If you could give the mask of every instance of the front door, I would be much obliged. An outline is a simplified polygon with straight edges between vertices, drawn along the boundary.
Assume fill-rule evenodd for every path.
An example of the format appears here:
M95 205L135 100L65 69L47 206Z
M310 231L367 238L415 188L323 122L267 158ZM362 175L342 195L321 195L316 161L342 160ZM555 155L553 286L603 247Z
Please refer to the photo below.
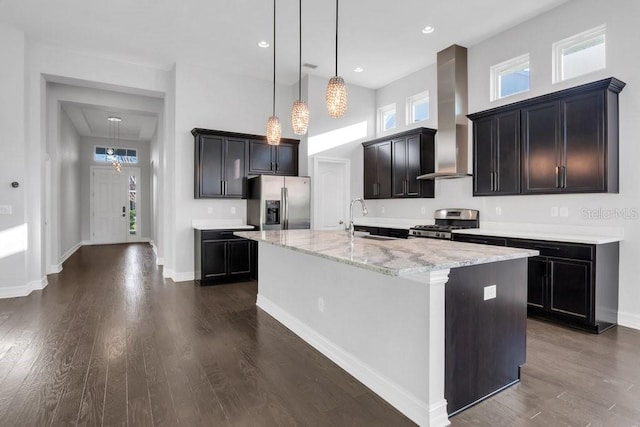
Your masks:
M314 229L327 230L332 230L344 229L345 225L348 221L348 208L350 197L350 161L346 159L314 158L314 189L313 193L314 205Z
M95 244L123 243L139 240L139 170L135 168L123 168L122 172L118 173L111 167L92 167L91 174L91 241Z

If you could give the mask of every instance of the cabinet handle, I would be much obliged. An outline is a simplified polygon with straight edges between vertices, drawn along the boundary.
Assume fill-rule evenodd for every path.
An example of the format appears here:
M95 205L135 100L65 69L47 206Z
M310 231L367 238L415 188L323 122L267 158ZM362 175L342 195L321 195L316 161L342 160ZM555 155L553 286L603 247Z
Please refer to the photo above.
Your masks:
M556 184L556 188L560 188L560 182L559 177L560 179L559 173L560 167L558 166L556 166L555 171Z
M493 192L495 191L495 187L494 180L495 179L494 174L492 171L490 174L490 191Z
M274 162L270 162L270 170L274 170Z
M562 188L566 188L567 178L566 170L566 166L562 166Z
M404 195L407 195L408 194L407 187L407 181L405 180L403 180L403 191Z
M278 171L279 163L276 162L275 165L275 170Z

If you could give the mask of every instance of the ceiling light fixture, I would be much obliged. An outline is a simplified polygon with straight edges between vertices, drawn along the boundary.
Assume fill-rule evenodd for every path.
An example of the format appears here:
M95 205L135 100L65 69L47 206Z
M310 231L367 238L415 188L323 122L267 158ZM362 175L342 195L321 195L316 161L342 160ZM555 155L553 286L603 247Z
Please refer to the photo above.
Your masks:
M338 24L339 0L336 0L336 38L335 61L335 76L331 78L328 84L326 92L326 105L328 113L331 118L341 118L345 114L347 107L347 94L346 85L344 79L338 75Z
M120 155L118 155L118 148L117 148L119 136L119 129L122 119L114 116L110 116L106 119L109 121L109 136L112 146L112 147L106 149L107 159L111 161L115 171L119 173L122 171L122 160Z
M273 145L279 145L281 137L281 124L279 119L275 114L276 79L276 0L274 0L273 3L273 75L273 98L272 115L268 119L266 130L266 133L268 144Z
M435 30L436 29L432 26L426 26L422 29L422 33L425 34L430 34L434 32Z
M353 71L357 73L360 73L364 71L364 68L360 67L355 67Z
M309 120L309 111L306 103L302 100L301 93L301 88L302 48L302 0L299 0L299 65L298 100L294 102L291 114L292 125L294 134L302 135L307 132Z
M259 42L258 45L261 48L268 48L270 45L267 41L263 40Z

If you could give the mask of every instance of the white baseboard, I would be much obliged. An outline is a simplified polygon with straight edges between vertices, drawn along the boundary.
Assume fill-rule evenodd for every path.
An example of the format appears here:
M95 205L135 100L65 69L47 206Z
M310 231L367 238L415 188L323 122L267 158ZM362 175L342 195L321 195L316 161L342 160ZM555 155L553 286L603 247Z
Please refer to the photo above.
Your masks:
M156 265L158 266L160 266L164 265L164 258L162 257L158 257L158 249L154 241L152 240L151 239L150 244L152 247L154 254L156 258Z
M169 268L163 267L163 273L162 271L163 278L167 279L168 278L172 278L174 274L174 270Z
M48 281L46 276L39 280L32 281L22 286L4 287L0 287L0 299L20 297L24 297L29 295L32 291L37 290L42 290L48 285Z
M445 400L431 406L377 372L347 351L334 344L302 322L263 296L258 295L256 305L266 312L290 330L353 376L409 418L420 426L441 427L449 425Z
M174 272L172 276L170 277L174 282L178 282L191 281L195 280L195 272L184 272L178 273Z
M640 315L633 314L624 312L618 312L618 323L619 325L635 329L640 330Z
M59 274L62 270L62 263L55 265L51 265L47 267L46 272L47 275L54 274Z

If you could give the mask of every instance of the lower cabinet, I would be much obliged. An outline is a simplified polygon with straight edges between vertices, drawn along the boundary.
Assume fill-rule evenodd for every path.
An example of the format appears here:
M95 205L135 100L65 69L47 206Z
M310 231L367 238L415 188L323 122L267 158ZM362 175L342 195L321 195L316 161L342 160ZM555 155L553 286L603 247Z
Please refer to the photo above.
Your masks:
M249 280L256 277L255 268L257 264L255 259L257 252L254 248L255 242L232 235L234 230L195 230L195 280L201 285L237 282Z
M541 256L531 257L528 261L528 315L534 317L541 318L596 333L600 333L616 325L618 312L619 242L600 244L583 244L495 237L458 234L453 234L456 241L515 247L538 250Z

